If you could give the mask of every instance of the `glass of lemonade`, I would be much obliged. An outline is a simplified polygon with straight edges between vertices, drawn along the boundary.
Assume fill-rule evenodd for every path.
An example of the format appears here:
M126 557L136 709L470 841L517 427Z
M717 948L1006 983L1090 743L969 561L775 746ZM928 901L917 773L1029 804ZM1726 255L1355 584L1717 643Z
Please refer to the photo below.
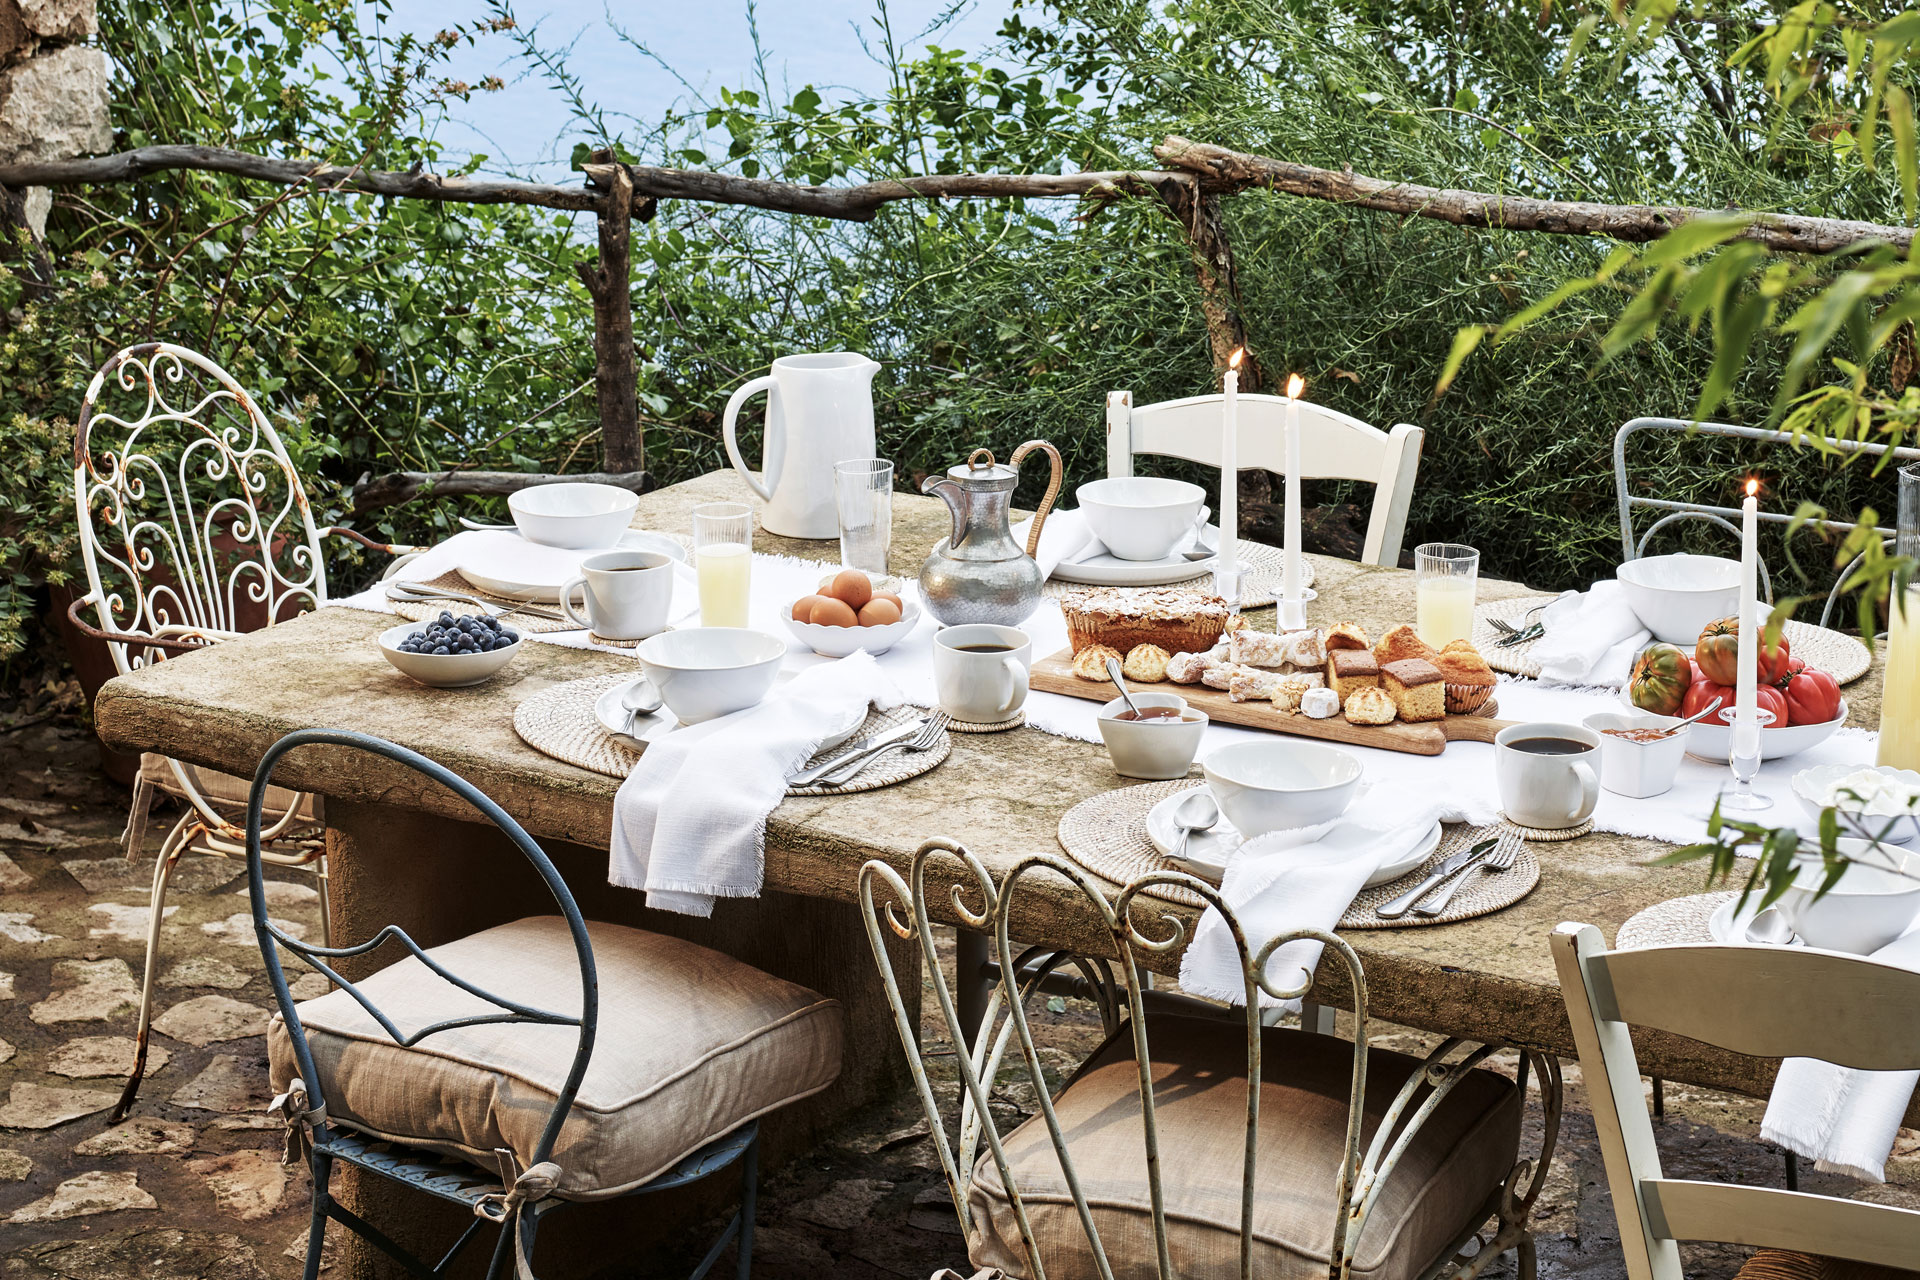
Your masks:
M1420 544L1415 551L1416 599L1416 631L1423 641L1437 649L1454 640L1470 640L1473 627L1479 552L1470 546L1451 543Z
M715 627L748 627L749 591L753 524L751 508L745 503L717 502L698 505L692 511L693 538L702 626Z

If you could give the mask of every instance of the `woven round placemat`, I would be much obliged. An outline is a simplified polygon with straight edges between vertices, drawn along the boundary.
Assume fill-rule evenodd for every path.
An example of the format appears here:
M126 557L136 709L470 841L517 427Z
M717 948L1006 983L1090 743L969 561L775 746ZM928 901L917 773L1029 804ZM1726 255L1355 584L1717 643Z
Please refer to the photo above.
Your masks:
M1721 891L1683 897L1654 904L1631 917L1620 926L1613 944L1615 949L1632 949L1655 946L1713 942L1708 925L1711 916L1722 904L1738 896L1738 891Z
M1535 679L1541 670L1532 657L1535 640L1504 648L1497 645L1501 635L1490 623L1496 618L1521 628L1528 624L1527 612L1550 601L1547 597L1523 597L1477 604L1472 639L1492 669ZM1839 684L1847 684L1865 675L1871 666L1871 657L1863 643L1853 636L1791 619L1782 628L1793 655L1813 667L1830 673Z
M1027 721L1024 709L1019 711L1012 717L1003 721L991 723L971 722L949 719L946 727L953 732L984 734L1002 732L1022 726Z
M633 680L632 673L618 673L587 678L549 687L524 699L515 709L514 728L519 737L531 747L554 758L608 776L625 779L642 753L606 731L594 717L594 703L608 688ZM942 731L933 747L920 753L893 751L841 787L789 787L788 795L821 796L852 794L887 786L922 774L941 764L951 752L951 738ZM923 713L907 705L888 712L872 711L848 742L918 718ZM845 754L849 748L844 744L814 758L814 764Z
M1579 838L1593 830L1593 822L1591 818L1575 826L1561 829L1539 829L1522 824L1501 813L1500 828L1519 834L1525 840L1531 842L1564 842Z
M1284 574L1284 554L1281 549L1243 539L1238 543L1242 572L1241 608L1248 610L1276 603ZM1217 593L1217 581L1209 569L1191 578L1165 584L1212 594ZM1051 579L1045 584L1046 593L1057 598L1075 590L1098 590L1099 586ZM1311 587L1314 581L1314 569L1310 559L1302 557L1302 587Z
M1149 872L1176 869L1173 863L1153 846L1145 831L1148 811L1167 797L1204 784L1200 779L1182 779L1123 787L1091 797L1070 809L1061 820L1056 835L1069 859L1117 888ZM1397 880L1362 891L1339 923L1341 929L1379 929L1454 922L1493 912L1522 899L1539 880L1538 857L1523 846L1511 870L1498 874L1476 874L1455 896L1442 915L1382 920L1372 910L1411 888L1442 859L1498 831L1491 827L1450 826L1436 851L1419 868ZM1203 905L1198 895L1178 886L1156 886L1142 894L1195 910Z

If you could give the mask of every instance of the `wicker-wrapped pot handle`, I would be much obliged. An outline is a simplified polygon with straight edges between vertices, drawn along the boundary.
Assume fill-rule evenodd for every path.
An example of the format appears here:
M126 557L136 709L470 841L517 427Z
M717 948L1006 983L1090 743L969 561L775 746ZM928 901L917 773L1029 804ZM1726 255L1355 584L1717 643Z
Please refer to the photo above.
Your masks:
M1017 448L1009 461L1016 471L1025 457L1036 449L1044 451L1049 456L1051 471L1049 485L1033 519L1026 548L1029 557L1035 557L1044 523L1062 486L1063 478L1063 465L1061 455L1056 447L1044 440L1030 440Z

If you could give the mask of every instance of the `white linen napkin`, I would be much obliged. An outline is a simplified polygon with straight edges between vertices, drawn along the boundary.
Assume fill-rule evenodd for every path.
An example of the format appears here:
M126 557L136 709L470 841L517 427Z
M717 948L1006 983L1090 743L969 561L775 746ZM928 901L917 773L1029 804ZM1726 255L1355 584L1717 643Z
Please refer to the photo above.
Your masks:
M1082 561L1106 553L1107 548L1093 532L1090 525L1079 510L1056 510L1049 513L1042 529L1041 538L1034 557L1044 576L1049 577L1061 564ZM1030 518L1013 526L1011 532L1014 541L1024 549L1033 523Z
M1404 855L1431 831L1434 823L1458 817L1437 803L1411 813L1403 806L1376 805L1364 812L1364 794L1344 818L1319 826L1269 833L1246 842L1230 859L1221 888L1253 955L1272 938L1303 927L1332 931L1368 878L1384 863ZM1245 1004L1243 971L1232 934L1220 912L1211 906L1205 912L1181 961L1180 986L1190 993L1235 1004ZM1265 970L1275 987L1298 987L1317 965L1323 944L1301 939L1276 949ZM1297 1011L1300 1001L1279 1002L1262 990L1260 1005Z
M1848 1068L1810 1057L1783 1060L1763 1119L1761 1137L1815 1161L1817 1169L1874 1182L1885 1182L1885 1165L1920 1077L1920 1071L1877 1071ZM1871 959L1920 971L1920 929L1915 929L1871 955Z
M1540 665L1543 683L1617 687L1627 682L1635 653L1652 637L1628 605L1622 583L1611 579L1596 582L1587 593L1566 592L1544 609L1540 619L1545 633L1532 647L1532 656Z
M850 657L804 670L752 708L669 733L651 743L615 797L609 868L610 883L646 891L648 906L704 917L711 915L715 897L758 897L763 881L766 818L785 796L787 776L806 762L828 736L859 724L870 704L884 710L899 705L901 696L870 654L858 652Z

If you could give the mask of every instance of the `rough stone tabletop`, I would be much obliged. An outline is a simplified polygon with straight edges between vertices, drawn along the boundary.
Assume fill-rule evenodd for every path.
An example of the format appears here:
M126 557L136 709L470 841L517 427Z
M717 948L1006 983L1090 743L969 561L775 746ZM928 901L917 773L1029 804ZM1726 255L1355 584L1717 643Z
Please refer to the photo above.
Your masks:
M510 722L518 701L550 685L631 667L631 658L531 643L497 680L466 690L433 690L414 685L385 662L371 638L392 620L386 615L332 608L110 681L95 704L98 732L115 749L153 751L245 775L272 742L298 727L325 726L358 729L418 750L469 778L538 836L605 848L616 781L546 757L518 740ZM1547 943L1549 932L1564 919L1594 923L1610 937L1624 920L1650 904L1708 889L1701 868L1648 866L1667 847L1646 840L1599 833L1542 847L1542 879L1532 895L1503 912L1457 924L1348 934L1367 971L1372 1015L1426 1030L1573 1052ZM995 870L1035 850L1057 854L1056 827L1066 808L1119 784L1102 747L1021 729L1001 734L958 736L944 766L901 785L841 798L789 798L769 820L765 878L770 889L852 901L859 864L877 856L904 870L919 843L937 834L963 842ZM306 749L288 756L274 779L327 795L470 817L454 798L372 757ZM1316 556L1315 622L1351 618L1376 631L1414 616L1412 574ZM1643 1068L1674 1079L1754 1093L1769 1087L1774 1065L1668 1036L1642 1042ZM1104 955L1111 950L1087 909L1063 890L1034 897L1016 927L1020 937ZM696 502L750 497L731 472L709 475L642 497L636 526L683 532ZM949 525L944 504L896 494L892 571L911 575ZM1872 673L1847 689L1854 722L1871 728L1878 721L1879 661ZM837 545L756 534L756 548L824 560L837 559ZM1538 594L1521 585L1482 578L1481 599ZM1345 983L1327 966L1315 998L1338 1006Z

